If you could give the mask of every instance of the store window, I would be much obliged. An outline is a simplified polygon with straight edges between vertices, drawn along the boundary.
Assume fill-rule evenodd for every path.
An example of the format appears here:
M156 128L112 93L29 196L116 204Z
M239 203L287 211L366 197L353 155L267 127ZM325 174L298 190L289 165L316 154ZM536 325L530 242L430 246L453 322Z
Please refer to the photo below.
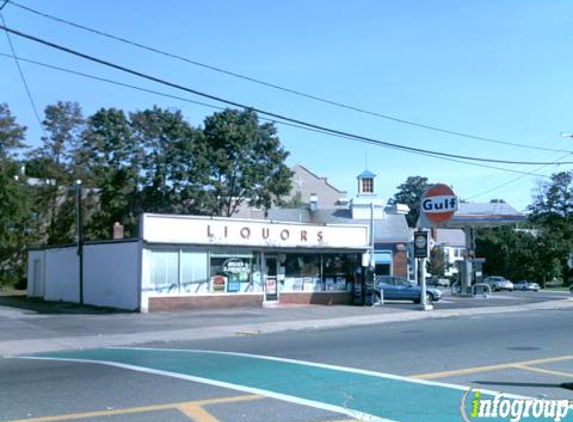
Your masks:
M326 291L342 291L351 290L354 271L354 268L357 263L357 256L350 254L323 254L323 270L324 286Z
M285 275L284 280L281 281L281 291L291 292L304 291L322 291L321 266L321 258L320 254L286 254L284 261Z
M241 253L226 252L224 253L211 253L210 260L210 279L211 293L239 293L262 292L262 280L260 266L260 258L259 254L247 253L249 254Z
M180 255L181 259L181 275L180 292L183 293L202 294L209 293L210 285L209 286L208 265L208 257L206 252L191 251L183 250Z
M178 280L179 276L178 263L179 250L169 250L154 250L151 254L151 289L157 293L177 293L179 288Z
M336 291L344 291L351 290L354 271L359 261L359 256L356 254L341 254L286 254L284 265L285 269L285 274L284 281L281 282L281 291L285 292Z

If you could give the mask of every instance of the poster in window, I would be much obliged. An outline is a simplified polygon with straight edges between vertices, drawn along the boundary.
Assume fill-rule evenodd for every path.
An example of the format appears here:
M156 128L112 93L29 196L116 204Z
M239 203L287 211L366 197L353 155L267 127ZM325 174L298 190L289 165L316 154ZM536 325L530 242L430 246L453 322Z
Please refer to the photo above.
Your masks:
M238 274L231 274L228 281L227 286L227 292L239 292L240 290L241 284L240 275Z
M221 293L225 292L226 288L227 281L226 277L219 275L213 277L212 281L213 291L215 293Z

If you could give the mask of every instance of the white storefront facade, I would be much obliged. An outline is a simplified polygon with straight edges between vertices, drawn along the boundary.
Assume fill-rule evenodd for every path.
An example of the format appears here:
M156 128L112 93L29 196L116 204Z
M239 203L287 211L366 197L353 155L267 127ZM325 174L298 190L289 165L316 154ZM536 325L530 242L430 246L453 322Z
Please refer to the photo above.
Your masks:
M47 300L80 301L79 291L83 291L83 302L87 304L143 311L209 307L262 306L266 303L320 303L324 304L351 303L353 283L359 280L363 256L370 248L369 227L364 225L312 224L229 218L143 214L140 221L140 236L136 239L117 242L102 242L83 245L83 279L81 284L77 247L35 250L29 252L28 295L43 297Z

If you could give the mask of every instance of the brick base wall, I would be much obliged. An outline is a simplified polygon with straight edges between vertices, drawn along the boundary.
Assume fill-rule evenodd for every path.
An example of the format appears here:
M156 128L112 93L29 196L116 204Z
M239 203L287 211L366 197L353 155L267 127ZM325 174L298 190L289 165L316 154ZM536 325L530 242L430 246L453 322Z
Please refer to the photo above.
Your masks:
M308 304L331 305L352 305L353 297L352 293L346 292L310 292L308 293L281 293L279 298L280 304Z
M398 251L393 254L393 275L403 277L408 277L407 262L407 253L404 251Z
M167 297L157 297L149 298L149 303L148 308L149 312L178 310L226 308L241 307L262 307L263 301L263 295L250 294L242 295L238 295L189 296Z

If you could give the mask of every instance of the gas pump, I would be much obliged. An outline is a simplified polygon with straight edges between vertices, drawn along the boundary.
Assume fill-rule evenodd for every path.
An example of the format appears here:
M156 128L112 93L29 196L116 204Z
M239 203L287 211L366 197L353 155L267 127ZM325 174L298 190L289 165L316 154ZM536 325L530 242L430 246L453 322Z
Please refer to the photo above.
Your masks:
M359 306L363 306L364 302L364 296L363 281L364 279L363 274L364 270L358 267L354 274L353 293L353 301L354 305Z
M374 268L369 267L365 270L364 287L364 306L372 306L375 302L374 279Z

